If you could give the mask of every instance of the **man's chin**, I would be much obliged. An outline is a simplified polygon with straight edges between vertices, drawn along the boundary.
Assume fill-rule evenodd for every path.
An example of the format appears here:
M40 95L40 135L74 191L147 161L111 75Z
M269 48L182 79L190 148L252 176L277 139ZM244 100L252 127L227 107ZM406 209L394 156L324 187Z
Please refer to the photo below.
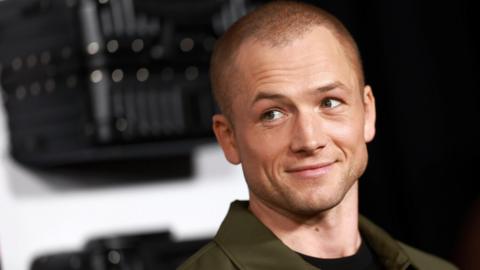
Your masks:
M323 214L321 213L326 213L340 204L343 198L331 198L327 200L302 200L291 202L284 206L284 210L295 216L303 218L309 218L317 216Z

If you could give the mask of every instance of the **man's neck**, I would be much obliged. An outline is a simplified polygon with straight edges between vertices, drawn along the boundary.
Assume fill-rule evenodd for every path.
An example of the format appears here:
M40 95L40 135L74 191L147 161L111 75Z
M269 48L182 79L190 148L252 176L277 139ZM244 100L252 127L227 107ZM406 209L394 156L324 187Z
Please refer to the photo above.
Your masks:
M278 210L256 200L250 200L250 211L265 225L286 245L294 251L317 258L337 258L350 256L356 253L361 243L361 239L358 227L358 182L356 182L347 193L342 201L336 206L328 210L324 211L313 217L308 218L294 218L285 214Z

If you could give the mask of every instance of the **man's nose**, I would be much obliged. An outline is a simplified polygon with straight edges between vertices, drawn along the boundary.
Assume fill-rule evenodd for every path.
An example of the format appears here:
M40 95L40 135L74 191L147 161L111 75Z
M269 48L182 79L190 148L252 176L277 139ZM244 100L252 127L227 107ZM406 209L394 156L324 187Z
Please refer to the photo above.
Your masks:
M294 153L311 154L320 149L325 147L327 140L327 136L324 129L324 124L318 113L314 112L309 113L299 113L292 128L292 132L291 149Z

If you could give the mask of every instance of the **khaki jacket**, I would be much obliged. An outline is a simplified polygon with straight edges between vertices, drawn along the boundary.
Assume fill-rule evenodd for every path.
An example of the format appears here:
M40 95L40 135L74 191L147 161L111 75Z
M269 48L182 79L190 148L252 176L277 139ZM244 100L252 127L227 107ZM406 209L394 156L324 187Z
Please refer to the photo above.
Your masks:
M296 253L286 246L249 211L247 201L236 201L231 204L230 209L213 241L209 243L192 256L176 270L296 270L317 270L319 269L307 263ZM382 265L388 270L453 270L458 269L451 264L441 259L394 240L383 230L364 218L360 217L360 232L378 258Z

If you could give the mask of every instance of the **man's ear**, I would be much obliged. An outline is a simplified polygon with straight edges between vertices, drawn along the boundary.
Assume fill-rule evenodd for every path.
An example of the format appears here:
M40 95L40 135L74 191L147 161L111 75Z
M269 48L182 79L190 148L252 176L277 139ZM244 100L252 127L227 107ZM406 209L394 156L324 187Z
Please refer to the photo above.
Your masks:
M366 85L363 90L363 96L362 94L364 109L364 117L365 115L364 124L364 138L366 142L368 142L372 141L375 135L376 129L375 130L376 115L376 111L375 100L371 87L368 85Z
M217 114L212 117L213 123L213 130L217 139L217 140L221 147L227 160L231 163L236 165L240 163L240 159L238 151L237 144L233 128L229 120L225 116L220 114Z

